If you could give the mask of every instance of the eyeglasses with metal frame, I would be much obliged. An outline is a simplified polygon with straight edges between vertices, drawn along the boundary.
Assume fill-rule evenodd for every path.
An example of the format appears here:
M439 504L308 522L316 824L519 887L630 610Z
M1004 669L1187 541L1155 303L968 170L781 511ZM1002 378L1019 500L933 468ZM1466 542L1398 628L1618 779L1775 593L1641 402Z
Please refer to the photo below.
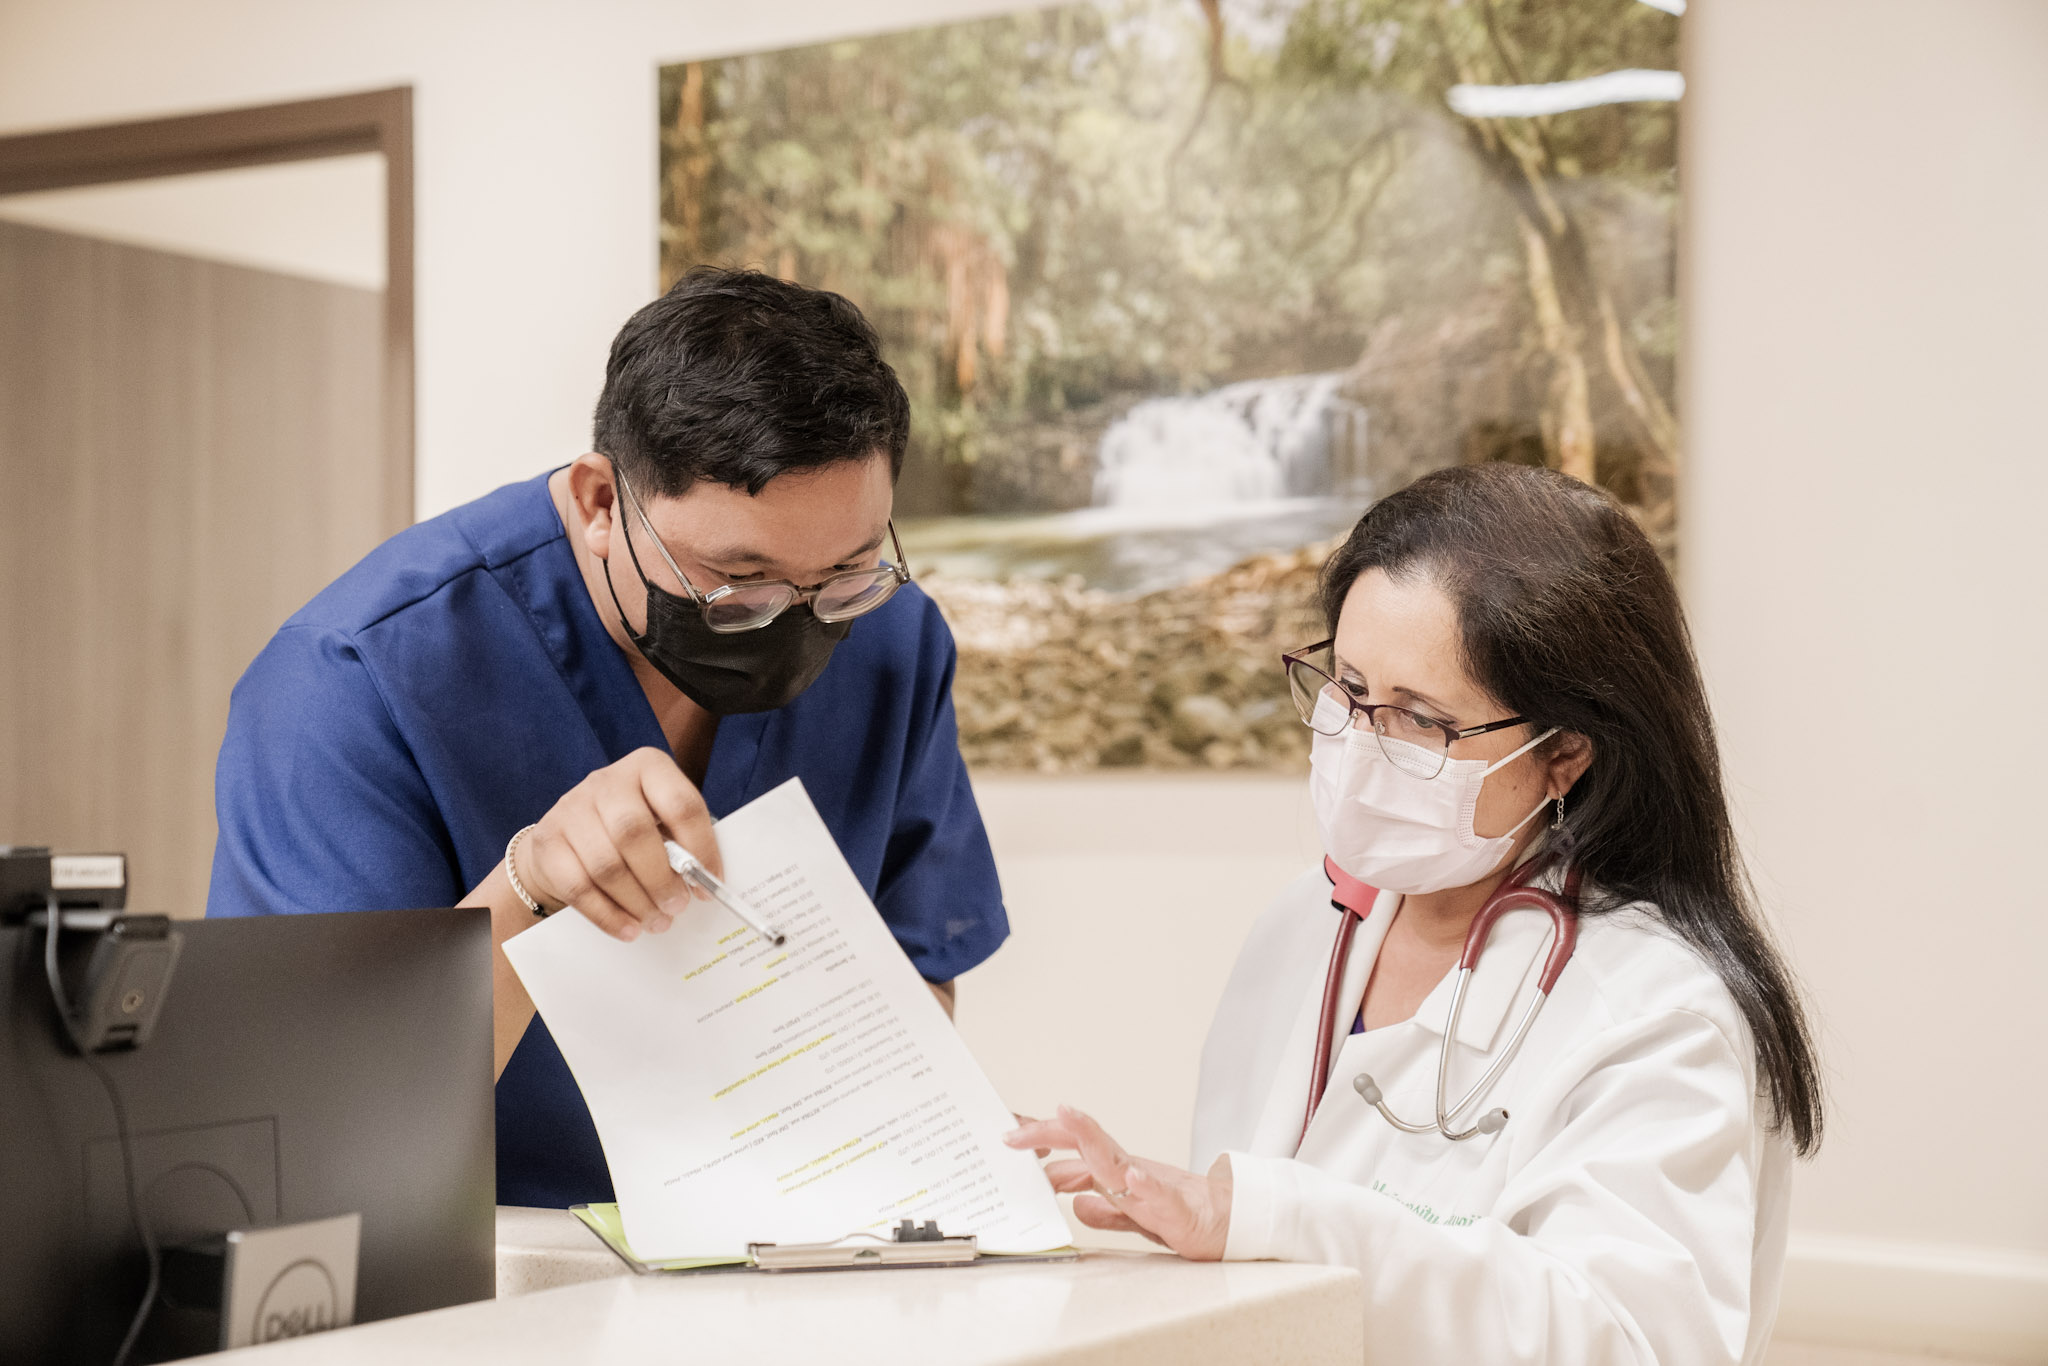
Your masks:
M1522 715L1458 730L1443 720L1409 708L1391 704L1368 704L1337 679L1333 639L1281 655L1291 699L1303 723L1319 734L1338 737L1354 726L1362 714L1377 736L1382 753L1399 770L1417 778L1432 779L1444 770L1450 743L1531 722Z
M646 533L711 630L726 635L764 628L795 604L807 601L818 620L833 623L850 620L878 609L911 579L892 520L887 525L895 562L884 561L874 568L843 571L805 588L787 580L765 580L723 585L707 593L698 591L674 559L649 520L642 503L614 461L613 467L617 482ZM631 549L630 531L626 531L627 545Z

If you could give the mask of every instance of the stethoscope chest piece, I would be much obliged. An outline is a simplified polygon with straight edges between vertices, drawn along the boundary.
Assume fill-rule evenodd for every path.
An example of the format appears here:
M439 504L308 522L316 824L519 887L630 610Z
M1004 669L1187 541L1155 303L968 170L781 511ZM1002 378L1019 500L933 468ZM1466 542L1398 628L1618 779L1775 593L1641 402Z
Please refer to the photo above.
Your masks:
M1390 1124L1406 1132L1416 1133L1441 1132L1447 1138L1457 1142L1478 1135L1492 1134L1504 1128L1509 1118L1509 1112L1502 1107L1484 1113L1470 1129L1454 1133L1440 1122L1433 1125L1413 1125L1400 1120L1385 1103L1380 1089L1368 1073L1360 1073L1352 1079L1352 1087L1365 1103L1375 1107Z

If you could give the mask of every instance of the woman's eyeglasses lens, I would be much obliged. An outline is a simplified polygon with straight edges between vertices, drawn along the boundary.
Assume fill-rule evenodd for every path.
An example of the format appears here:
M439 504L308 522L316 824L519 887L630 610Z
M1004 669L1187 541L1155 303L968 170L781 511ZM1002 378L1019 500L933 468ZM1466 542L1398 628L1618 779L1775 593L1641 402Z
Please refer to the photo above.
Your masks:
M1350 724L1350 701L1330 676L1304 659L1289 659L1286 666L1290 697L1301 720L1313 730L1324 735L1340 735Z
M1449 735L1445 727L1417 713L1396 706L1381 706L1374 711L1373 720L1381 751L1394 767L1417 778L1432 779L1441 772L1447 759Z
M1398 770L1419 778L1432 779L1443 770L1448 754L1449 733L1443 725L1407 709L1389 705L1373 708L1372 725L1383 754ZM1289 659L1287 669L1290 697L1302 721L1316 733L1336 737L1365 718L1364 710L1329 674L1304 659Z

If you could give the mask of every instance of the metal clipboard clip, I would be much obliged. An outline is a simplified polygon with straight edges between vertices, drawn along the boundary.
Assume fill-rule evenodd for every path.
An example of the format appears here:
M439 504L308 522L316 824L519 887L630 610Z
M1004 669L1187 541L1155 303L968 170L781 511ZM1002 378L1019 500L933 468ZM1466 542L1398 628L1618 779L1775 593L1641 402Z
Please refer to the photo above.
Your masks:
M886 1234L864 1230L833 1242L804 1244L749 1243L744 1258L726 1256L648 1263L641 1260L626 1243L617 1205L575 1205L568 1211L635 1274L713 1274L737 1272L800 1272L893 1267L916 1268L1073 1261L1081 1254L1071 1246L1035 1253L982 1253L975 1236L946 1237L932 1219L920 1224L905 1218Z
M835 1242L799 1244L749 1243L748 1251L754 1269L765 1272L853 1269L869 1267L937 1267L972 1264L980 1257L976 1236L949 1237L942 1234L935 1221L927 1220L921 1225L903 1218L887 1238L868 1232L855 1233Z

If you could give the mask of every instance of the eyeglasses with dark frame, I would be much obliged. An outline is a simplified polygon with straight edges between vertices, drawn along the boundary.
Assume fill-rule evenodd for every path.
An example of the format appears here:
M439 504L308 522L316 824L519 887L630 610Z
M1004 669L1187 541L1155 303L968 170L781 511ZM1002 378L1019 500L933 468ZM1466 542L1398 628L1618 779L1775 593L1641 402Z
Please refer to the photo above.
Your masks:
M706 594L696 589L654 529L638 497L615 462L612 466L619 485L646 533L712 631L727 635L763 628L799 602L807 602L819 620L830 623L845 621L877 610L911 579L892 519L887 525L895 562L884 561L875 568L839 572L807 588L786 580L765 580L723 585ZM622 518L621 525L631 552L631 536Z
M1302 721L1318 734L1337 737L1353 727L1362 713L1378 737L1381 751L1397 769L1421 779L1432 779L1444 770L1450 743L1531 722L1520 716L1456 730L1446 722L1400 705L1364 703L1334 677L1334 639L1281 654L1291 698ZM1322 667L1312 657L1324 652L1332 667Z

